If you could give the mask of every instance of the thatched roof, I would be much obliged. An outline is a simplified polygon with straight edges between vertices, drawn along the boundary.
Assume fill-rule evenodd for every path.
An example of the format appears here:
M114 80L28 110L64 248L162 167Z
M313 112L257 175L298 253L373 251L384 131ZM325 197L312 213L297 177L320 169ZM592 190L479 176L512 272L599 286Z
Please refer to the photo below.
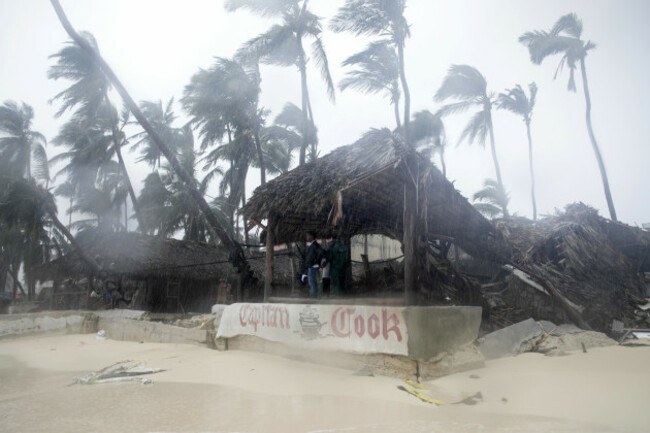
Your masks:
M91 229L78 234L77 239L80 245L90 256L95 258L103 269L110 274L121 274L137 279L172 275L181 279L208 280L234 272L226 251L201 242L167 239L130 232L107 232ZM43 266L40 273L42 277L50 279L87 275L92 271L76 252L74 251Z
M421 207L419 218L425 220L429 232L451 238L466 251L473 255L495 259L501 252L500 236L494 228L453 186L432 163L405 145L400 137L385 129L371 131L353 144L340 147L323 157L298 167L257 188L242 212L248 218L261 223L271 214L277 216L278 225L275 232L277 243L302 240L306 230L313 230L322 235L336 224L349 235L364 234L382 234L401 240L404 196L404 185L417 179ZM411 167L417 167L416 172L410 174L405 163L409 159Z

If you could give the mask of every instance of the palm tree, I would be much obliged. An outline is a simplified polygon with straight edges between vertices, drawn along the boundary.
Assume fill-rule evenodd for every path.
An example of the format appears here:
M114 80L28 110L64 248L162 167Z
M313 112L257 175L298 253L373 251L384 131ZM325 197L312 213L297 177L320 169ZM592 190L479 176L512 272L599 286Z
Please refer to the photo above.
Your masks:
M264 111L258 108L260 89L256 71L247 71L242 64L236 61L223 58L217 58L215 64L208 70L201 70L193 76L190 83L185 88L182 102L185 109L191 117L191 122L199 128L199 135L202 139L201 149L205 150L216 142L220 142L227 136L229 142L233 140L233 135L249 135L251 140L242 140L240 144L252 144L256 152L260 169L261 185L266 183L266 172L260 136L260 131L264 122Z
M177 130L172 125L176 118L173 109L174 98L172 96L163 109L162 100L156 102L150 101L140 101L140 107L143 113L158 133L173 149L177 141ZM138 148L140 149L140 157L136 162L146 162L153 168L160 167L160 161L162 154L158 148L145 131L140 131L129 138L137 140L131 147L131 150Z
M32 107L24 103L20 104L9 100L0 105L0 169L5 173L14 172L28 180L32 177L45 183L49 182L49 173L47 156L45 151L46 139L41 133L31 130L34 113Z
M565 65L569 68L568 90L576 92L575 73L578 62L580 66L584 95L586 103L586 121L588 133L600 172L606 199L611 219L617 221L615 208L611 194L606 170L602 156L594 135L591 120L591 100L586 71L585 59L588 52L596 47L591 41L585 41L581 39L583 27L582 22L574 12L560 17L550 31L537 30L520 35L519 41L529 49L531 61L535 64L540 64L546 57L557 54L563 54L554 77L562 70Z
M100 63L98 59L99 51L96 40L90 33L82 32L80 37L92 52L86 50L73 40L68 42L65 47L49 57L56 59L56 63L48 69L48 78L56 80L61 79L72 81L70 86L56 95L52 100L61 100L61 107L57 113L57 118L70 109L76 108L75 114L81 122L90 122L101 111L108 110L108 115L112 118L111 127L113 146L113 150L116 155L125 179L130 198L133 204L138 223L141 224L136 196L121 152L121 147L124 143L124 138L119 126L119 117L108 97L108 91L111 87L109 81L101 69Z
M281 111L274 120L274 125L275 137L287 142L287 147L294 148L296 138L299 137L301 145L305 143L309 145L310 152L308 156L308 161L316 160L318 139L317 132L317 128L313 125L309 125L308 129L303 128L301 120L304 116L302 110L293 103L288 102L283 107Z
M446 139L445 128L439 113L434 114L427 110L421 110L413 115L410 127L411 140L413 147L430 160L434 153L440 154L442 173L446 178L446 166L444 156L444 152L446 144Z
M407 0L395 0L391 1L381 0L346 0L345 4L340 8L337 14L330 22L330 28L336 32L350 31L358 36L362 35L387 37L397 53L397 59L398 71L404 97L404 129L406 142L409 143L410 101L410 93L406 77L404 57L405 40L410 36L409 26L404 15Z
M532 140L530 126L533 109L536 101L537 85L533 82L528 85L530 97L525 92L520 85L516 85L513 89L507 89L505 93L500 93L497 99L497 108L509 111L522 117L526 127L528 141L529 159L529 167L531 179L531 195L533 210L533 220L537 221L537 209L535 195L535 182L533 166Z
M308 0L276 0L272 1L258 0L225 0L225 8L231 12L241 8L248 8L253 12L265 17L282 17L282 24L273 25L270 29L245 43L241 53L258 60L263 63L284 66L298 66L301 78L301 104L304 116L302 129L315 128L315 123L309 95L309 91L307 83L307 69L308 59L304 47L305 39L312 39L312 57L320 70L321 76L327 87L329 97L333 102L335 97L335 90L329 70L327 57L321 37L322 29L320 18L307 9ZM304 142L300 150L300 165L305 162L308 143Z
M486 179L484 182L484 187L473 195L473 199L475 202L473 205L477 210L489 218L496 218L500 216L506 217L509 216L502 211L506 209L509 201L509 196L506 191L502 189L498 183L491 179Z
M372 94L383 93L388 96L393 106L397 129L401 127L399 104L401 93L399 82L399 67L398 58L393 47L388 40L381 40L369 44L367 48L343 61L342 65L354 68L346 73L346 77L339 84L339 89L343 91L350 88L366 93Z
M493 96L487 92L487 82L484 76L475 68L467 65L452 65L435 95L435 101L442 102L451 98L456 101L442 107L438 112L442 116L455 113L462 113L474 107L480 109L474 115L461 133L459 143L467 138L471 144L476 140L484 147L488 133L490 138L491 151L498 185L501 191L505 191L496 152L492 119ZM509 215L504 201L502 210L505 217Z

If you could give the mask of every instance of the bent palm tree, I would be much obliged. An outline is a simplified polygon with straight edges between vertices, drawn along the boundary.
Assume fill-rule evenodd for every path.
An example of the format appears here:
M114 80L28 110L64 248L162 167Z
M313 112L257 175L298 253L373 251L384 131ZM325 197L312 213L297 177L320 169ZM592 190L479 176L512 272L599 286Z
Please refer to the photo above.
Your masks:
M555 78L565 65L569 68L568 90L576 92L575 71L579 62L586 105L586 121L588 133L600 172L606 199L611 219L616 221L617 219L606 170L602 156L594 134L591 119L591 100L586 71L585 59L588 52L596 47L591 41L583 41L581 37L583 28L582 23L574 12L560 17L550 31L538 30L526 33L519 37L519 41L528 48L531 60L535 64L540 64L546 57L557 54L563 54L555 74Z
M443 116L449 114L465 112L471 108L475 107L479 109L474 115L461 133L459 143L467 138L470 144L476 140L483 146L489 133L491 152L498 185L501 190L505 191L502 179L495 146L492 118L493 95L487 93L487 83L485 77L476 69L467 65L452 65L435 95L435 100L441 102L452 98L456 101L442 107L438 113ZM505 217L509 216L506 202L502 202L502 210Z
M520 85L516 85L514 88L506 90L506 93L500 93L497 99L497 108L509 111L522 117L526 126L528 142L529 158L529 167L531 179L531 195L533 210L533 220L537 221L537 209L535 195L535 182L533 164L532 142L530 126L532 114L536 99L537 89L537 85L533 82L528 85L530 97L528 97Z
M399 104L401 93L399 85L399 66L397 56L389 41L383 40L369 44L366 49L348 58L342 62L342 66L346 66L354 68L346 73L346 77L339 83L339 89L343 91L350 88L366 93L372 94L383 93L388 96L393 107L397 128L401 127Z
M52 100L61 100L61 107L56 114L57 118L67 111L76 108L75 115L82 121L90 122L100 111L105 111L107 106L113 120L111 126L113 148L124 176L130 197L133 204L138 223L142 224L138 209L137 199L121 152L121 147L124 141L119 126L119 117L108 97L110 83L102 71L98 60L99 52L96 40L90 33L82 32L78 41L74 40L67 43L65 47L49 57L56 59L56 63L49 68L47 77L54 80L63 79L73 81L70 86L56 95ZM84 49L81 43L89 49Z
M336 32L349 31L358 36L363 35L387 37L394 47L397 54L397 64L400 82L404 96L404 130L406 142L409 143L410 101L410 93L406 77L404 57L405 40L410 36L410 30L404 14L406 6L406 0L346 0L345 4L340 8L337 14L330 22L330 28Z
M46 183L49 181L49 173L47 157L45 149L46 139L42 134L31 129L34 113L32 107L24 103L20 104L13 101L5 101L0 108L0 167L3 173L15 173L28 180L33 177Z
M60 22L70 37L85 50L93 55L100 65L102 71L114 85L125 103L141 125L149 134L169 162L175 172L182 180L188 189L190 194L197 203L211 227L222 243L230 253L229 259L242 277L241 287L249 287L255 284L255 280L241 246L235 242L225 229L223 225L212 211L205 199L198 190L195 181L183 168L176 157L144 116L137 105L108 64L101 57L74 29L67 18L58 0L50 0Z
M231 12L241 8L248 8L253 12L265 17L282 17L282 24L273 25L270 29L245 43L241 53L259 60L263 63L272 64L280 66L298 66L301 78L301 97L302 111L305 116L303 120L303 129L314 128L315 124L307 82L307 70L308 58L303 45L306 39L312 39L312 56L320 70L321 76L327 87L329 97L334 102L335 92L329 69L327 57L321 37L322 29L320 18L307 9L308 0L277 0L271 1L249 0L225 0L225 8ZM300 165L305 162L308 143L303 143L300 152Z

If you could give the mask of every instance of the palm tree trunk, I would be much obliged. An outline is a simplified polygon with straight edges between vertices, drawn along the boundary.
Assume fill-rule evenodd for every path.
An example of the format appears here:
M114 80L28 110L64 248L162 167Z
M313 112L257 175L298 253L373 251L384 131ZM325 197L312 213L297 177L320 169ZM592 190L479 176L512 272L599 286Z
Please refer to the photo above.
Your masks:
M297 38L299 52L298 59L301 78L301 107L303 114L302 141L299 157L299 165L303 165L306 160L306 151L309 144L309 139L308 132L311 120L309 114L308 103L307 99L308 95L305 54L302 45L302 40L299 34Z
M194 180L181 165L175 155L164 142L145 117L139 108L110 67L98 53L83 39L79 35L69 22L58 0L50 0L62 25L71 38L80 46L93 55L99 63L101 68L115 87L130 110L169 162L176 174L181 178L188 188L190 194L206 217L209 224L223 245L230 253L230 261L241 275L241 283L245 287L254 283L254 278L241 246L232 239L210 208L204 197L198 190Z
M533 164L532 141L530 127L530 121L526 121L527 134L529 151L529 165L531 180L531 194L533 210L533 220L536 221L537 219L537 210L535 194L535 182Z
M440 157L442 172L443 176L446 177L446 165L444 155L444 146L441 146L440 149Z
M401 127L400 113L399 110L398 101L395 101L394 105L393 103L394 112L396 123L397 129L400 129Z
M47 209L47 211L54 224L57 228L66 238L81 257L92 269L98 275L103 271L99 264L80 247L80 246L72 234L58 218L55 211L52 209Z
M586 72L585 61L583 56L580 61L583 86L586 104L586 120L589 137L595 154L600 172L606 199L611 219L616 222L617 220L616 212L610 190L606 169L597 143L593 132L591 120L591 102Z
M259 130L255 127L254 139L258 156L259 164L260 167L261 185L264 185L266 182L266 173L264 159L261 145L261 141L259 135Z
M142 219L136 197L121 151L119 136L119 131L117 125L113 125L112 130L112 137L115 150L120 167L124 175L129 195L133 204L134 210L138 224L138 228L141 232L145 226ZM107 105L111 105L106 92L104 96Z
M404 44L403 40L397 43L399 66L399 70L400 80L402 87L404 95L404 115L403 119L404 123L404 137L407 144L410 144L409 135L410 109L410 93L405 73L404 58Z
M502 180L500 168L497 157L494 137L492 120L490 111L488 111L488 125L490 140L491 148L491 152L495 169L498 184L502 191L505 195L505 189ZM509 217L506 203L501 203L501 207L503 212L504 217Z

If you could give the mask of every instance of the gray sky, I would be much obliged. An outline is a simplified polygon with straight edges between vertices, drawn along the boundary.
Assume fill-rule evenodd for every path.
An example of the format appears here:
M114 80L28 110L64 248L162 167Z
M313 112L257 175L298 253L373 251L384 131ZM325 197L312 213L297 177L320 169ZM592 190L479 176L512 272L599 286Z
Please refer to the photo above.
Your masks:
M524 31L549 28L563 14L575 11L584 23L583 37L598 44L586 59L593 107L592 116L595 133L603 154L619 219L632 225L650 221L650 170L650 129L645 119L650 110L650 91L647 84L650 2L639 0L453 0L409 0L406 13L413 34L406 44L406 71L412 96L411 113L422 109L437 110L433 97L450 64L469 64L479 69L488 81L488 90L498 93L519 83L524 87L533 80L540 87L532 127L539 213L544 214L578 200L598 208L603 216L608 216L601 180L585 127L583 94L566 92L568 76L566 69L554 82L553 76L560 57L546 59L540 67L530 63L527 49L516 40ZM227 14L220 0L155 1L151 0L61 0L74 27L94 33L102 53L136 100L180 99L184 87L199 67L209 67L215 56L230 57L243 42L267 29L274 21L261 19L244 10ZM0 0L0 102L9 99L24 101L35 109L34 128L51 140L66 119L54 119L55 106L47 101L68 84L47 80L48 56L59 50L67 38L48 0ZM330 103L316 69L308 70L314 116L319 130L321 156L341 145L350 144L371 127L395 127L389 100L348 91L337 94L336 104ZM507 112L493 114L497 150L506 187L511 196L511 212L532 217L526 136L523 121ZM465 196L471 196L487 177L495 177L489 149L455 143L468 116L456 116L445 119L450 146L446 154L448 176ZM262 104L272 111L269 122L287 101L300 105L300 83L297 68L262 67ZM335 83L344 77L339 62L365 45L367 40L326 30L323 36ZM344 0L310 0L311 9L328 20ZM129 171L138 186L149 171L148 165L129 163ZM256 170L250 173L249 194L260 179ZM49 157L55 154L56 147L48 146ZM126 157L134 162L136 154L127 152Z

